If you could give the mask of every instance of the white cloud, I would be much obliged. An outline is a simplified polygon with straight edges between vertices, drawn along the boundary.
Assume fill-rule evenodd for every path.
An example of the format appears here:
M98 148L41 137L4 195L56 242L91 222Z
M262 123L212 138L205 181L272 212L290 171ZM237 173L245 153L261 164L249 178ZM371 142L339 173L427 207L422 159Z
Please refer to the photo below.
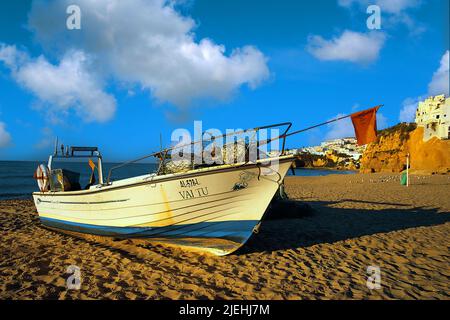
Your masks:
M432 81L429 83L428 88L429 95L438 95L442 94L449 95L449 50L447 50L441 59L440 66L437 71L433 74Z
M0 44L0 61L1 61L9 68L13 71L17 71L17 67L25 63L28 59L28 58L27 54L17 49L16 46L7 46L1 43Z
M216 44L210 39L197 40L194 31L196 25L194 19L182 15L175 10L173 1L155 0L148 1L140 0L101 0L97 1L83 0L63 0L43 4L39 2L33 4L29 17L29 23L37 38L47 50L63 51L68 47L84 52L93 59L95 66L90 71L109 76L120 82L128 83L149 91L153 97L162 102L168 102L185 108L198 99L211 98L221 100L227 99L242 85L247 85L251 88L255 88L269 76L266 58L259 50L252 46L246 46L232 50L228 53L223 45ZM69 3L80 5L82 16L82 30L66 31L65 24L61 22L61 14Z
M309 37L307 49L313 55L320 60L331 61L336 60L347 61L364 64L372 62L377 59L385 40L385 34L378 32L371 32L366 34L345 30L341 35L330 40L326 40L319 36L315 35Z
M415 8L421 5L422 0L376 0L375 3L380 6L382 10L390 13L397 14L411 8Z
M40 108L45 108L46 113L50 119L57 120L60 114L67 114L70 110L74 110L81 117L87 121L91 121L104 122L110 120L114 115L116 107L116 102L114 98L103 91L101 83L93 74L88 71L88 66L89 62L87 57L82 51L76 51L70 52L63 56L58 65L50 64L42 55L36 59L31 59L23 52L18 50L13 46L0 45L0 61L2 61L11 69L14 79L25 88L33 93L44 103Z
M330 139L334 139L350 137L355 137L355 133L353 125L350 118L346 118L341 120L327 124L328 130L326 134L325 139L329 140ZM388 121L386 117L381 113L377 111L376 117L377 125L377 129L380 130L386 128L388 125ZM336 119L340 117L344 116L344 114L338 114L331 119ZM356 112L356 111L352 108L352 112Z
M420 6L424 2L421 0L338 0L338 4L349 9L356 7L362 13L366 13L366 10L369 5L377 5L380 7L382 16L382 29L387 29L399 25L403 25L407 27L411 36L417 36L422 34L427 28L421 23L417 21L411 16L409 11Z
M47 149L52 146L54 142L54 138L53 131L52 129L48 127L44 127L41 131L41 136L40 140L33 146L37 149Z
M432 96L444 94L448 96L449 94L449 51L447 50L444 54L440 61L440 65L438 69L434 73L431 81L428 86L428 92L426 96ZM402 122L414 122L415 118L415 114L418 106L419 101L424 101L425 95L414 98L407 98L403 103L401 111L400 109L399 120Z
M399 119L400 122L414 122L415 118L416 111L417 109L418 103L421 99L420 97L415 99L413 98L407 98L402 104L402 109L400 110Z
M421 4L422 0L338 0L338 5L345 7L351 7L354 5L358 5L361 7L366 7L372 4L379 5L382 11L393 14L399 14L404 11L411 8L417 7Z
M0 122L0 149L9 145L11 141L11 137L10 133L6 130L6 125L4 122Z
M327 125L328 129L328 131L325 138L326 140L333 139L350 137L354 137L355 136L353 126L351 122L350 118L345 118L345 119L334 122L331 123ZM335 119L344 116L344 114L338 114L332 119Z
M377 112L377 116L376 114L377 120L377 130L381 130L387 128L389 124L388 123L388 118L381 113Z

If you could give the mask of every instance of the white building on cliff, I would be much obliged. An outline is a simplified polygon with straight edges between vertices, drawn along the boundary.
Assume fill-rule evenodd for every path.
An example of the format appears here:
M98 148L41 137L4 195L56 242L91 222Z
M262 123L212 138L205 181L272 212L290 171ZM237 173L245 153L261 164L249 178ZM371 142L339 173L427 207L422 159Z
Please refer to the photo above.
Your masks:
M430 97L419 103L416 113L415 121L418 126L422 126L424 129L424 134L423 138L425 142L435 136L440 139L450 139L450 98L445 98L445 95L440 95L438 96Z
M358 146L355 138L342 138L340 139L335 139L322 142L320 146L315 146L302 148L298 149L298 153L304 152L315 155L319 155L323 156L328 152L334 152L338 154L342 154L351 157L357 161L364 151L366 146Z

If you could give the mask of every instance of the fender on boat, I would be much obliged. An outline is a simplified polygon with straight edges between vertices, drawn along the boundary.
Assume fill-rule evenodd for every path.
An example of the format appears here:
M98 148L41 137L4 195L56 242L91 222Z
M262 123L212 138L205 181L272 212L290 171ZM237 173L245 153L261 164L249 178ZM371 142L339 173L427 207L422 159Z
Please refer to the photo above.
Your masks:
M40 164L35 171L33 176L37 181L39 188L41 192L45 192L48 191L49 187L49 179L50 173L48 167L44 164Z

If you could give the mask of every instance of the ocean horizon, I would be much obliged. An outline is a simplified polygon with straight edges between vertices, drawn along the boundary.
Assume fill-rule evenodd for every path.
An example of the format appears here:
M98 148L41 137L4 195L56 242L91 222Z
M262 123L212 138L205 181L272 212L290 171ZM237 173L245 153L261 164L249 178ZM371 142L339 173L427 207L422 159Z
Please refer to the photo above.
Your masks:
M37 181L32 177L38 165L46 162L38 161L8 161L0 161L0 200L17 199L30 199L33 192L38 191ZM117 180L146 174L154 172L157 168L157 164L153 163L135 163L116 170L112 176L112 180ZM86 162L64 162L64 168L80 173L80 184L83 186L87 185L90 177L90 168ZM295 168L295 176L323 176L333 174L350 174L355 172L350 171L326 169ZM116 162L103 162L103 172L105 180L111 167L120 164ZM293 176L290 169L287 176ZM54 164L58 164L58 161L54 161Z

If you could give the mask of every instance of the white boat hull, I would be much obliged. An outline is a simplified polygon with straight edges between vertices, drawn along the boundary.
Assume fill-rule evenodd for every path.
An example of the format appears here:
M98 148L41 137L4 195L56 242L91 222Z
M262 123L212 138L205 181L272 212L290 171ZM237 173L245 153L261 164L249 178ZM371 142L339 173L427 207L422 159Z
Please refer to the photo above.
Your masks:
M69 232L90 234L120 238L145 238L153 241L181 245L208 251L218 255L225 255L236 250L246 242L251 235L254 228L259 222L293 161L292 157L281 157L277 166L269 169L253 164L222 166L196 170L185 173L160 176L148 175L114 182L107 186L93 186L89 190L62 192L33 192L34 201L42 223L46 226Z

